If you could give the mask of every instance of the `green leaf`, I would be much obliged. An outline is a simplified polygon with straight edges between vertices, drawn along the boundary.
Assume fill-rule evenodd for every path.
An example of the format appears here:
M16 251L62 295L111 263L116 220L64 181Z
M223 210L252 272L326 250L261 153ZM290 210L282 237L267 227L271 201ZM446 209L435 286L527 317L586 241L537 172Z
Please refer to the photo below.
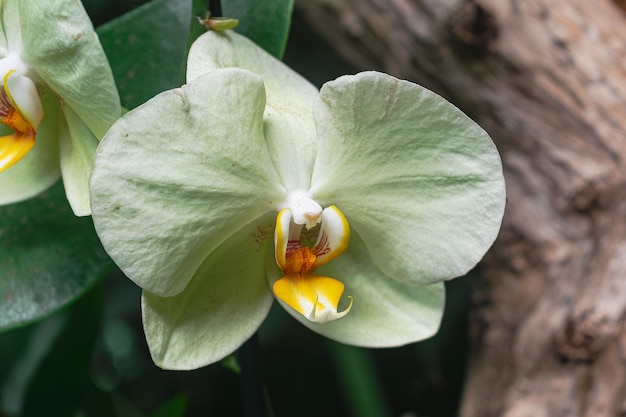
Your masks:
M0 367L3 371L0 375L0 410L8 415L21 415L28 386L48 353L52 345L62 330L65 323L65 314L55 314L39 322L0 334Z
M287 41L293 8L294 0L274 0L270 1L248 0L222 0L222 10L224 16L239 19L239 24L236 29L236 31L246 36L275 57L281 59L283 55Z
M160 92L180 85L180 79L185 58L191 14L191 0L155 0L99 27L97 32L110 62L123 105L128 108L134 108Z
M28 386L22 417L33 417L49 415L52 409L55 416L61 416L73 417L86 399L84 394L88 393L90 386L89 371L91 366L93 346L99 331L103 304L102 287L96 287L67 310L61 313L65 322L62 330L54 341Z
M104 251L94 231L91 218L76 218L67 202L61 182L44 193L26 202L0 207L0 301L0 329L11 328L48 315L84 293L106 272L112 267L112 263Z
M187 401L186 397L182 395L178 395L169 400L163 404L156 410L152 413L150 417L183 417L187 408Z
M95 401L95 396L102 396L102 392L96 393L89 379L93 346L98 333L102 307L102 290L98 286L76 303L38 323L4 333L0 335L0 345L2 373L0 377L0 409L8 415L19 415L23 417L48 415L61 416L74 416L78 406L89 408L88 416L99 417L111 417L115 415L111 406L111 402L101 398Z
M207 15L208 12L207 7L208 0L192 0L192 7L190 19L190 27L187 42L185 56L185 70L180 74L184 76L186 69L186 64L187 56L189 49L194 42L199 37L207 31L207 28L197 19L204 19Z

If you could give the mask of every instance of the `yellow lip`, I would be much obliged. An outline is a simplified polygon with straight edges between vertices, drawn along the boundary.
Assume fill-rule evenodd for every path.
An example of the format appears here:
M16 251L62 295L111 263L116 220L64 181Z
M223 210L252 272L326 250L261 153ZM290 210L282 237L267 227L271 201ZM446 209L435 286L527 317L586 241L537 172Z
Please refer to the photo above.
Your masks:
M276 260L285 275L274 283L272 288L276 297L309 320L318 323L323 323L344 317L350 310L352 306L352 296L347 308L338 313L338 306L344 291L345 286L339 280L314 274L315 268L330 261L343 253L347 249L350 233L348 222L340 211L334 206L330 206L322 212L319 236L316 243L313 247L301 247L299 238L294 238L293 230L301 230L302 226L294 223L289 209L284 209L278 214L276 226L275 239Z

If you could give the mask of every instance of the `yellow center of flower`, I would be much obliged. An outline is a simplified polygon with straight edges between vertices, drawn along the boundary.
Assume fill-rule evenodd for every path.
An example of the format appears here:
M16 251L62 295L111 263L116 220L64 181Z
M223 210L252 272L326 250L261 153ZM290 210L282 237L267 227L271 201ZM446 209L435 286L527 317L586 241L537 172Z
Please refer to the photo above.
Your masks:
M341 318L349 312L352 306L352 297L347 297L351 300L347 308L341 312L337 311L345 287L343 283L335 279L314 274L316 268L334 259L340 255L347 249L350 233L348 222L340 211L334 205L323 210L319 218L320 228L317 240L313 247L302 246L300 234L303 225L294 223L291 209L283 209L278 215L275 236L276 260L285 275L273 284L273 291L276 297L309 320L319 323L323 323Z
M9 70L3 78L3 85L0 91L0 121L15 132L12 134L0 137L0 172L4 171L19 161L31 150L35 142L36 131L43 115L43 111L35 85L30 79L19 74L14 70Z

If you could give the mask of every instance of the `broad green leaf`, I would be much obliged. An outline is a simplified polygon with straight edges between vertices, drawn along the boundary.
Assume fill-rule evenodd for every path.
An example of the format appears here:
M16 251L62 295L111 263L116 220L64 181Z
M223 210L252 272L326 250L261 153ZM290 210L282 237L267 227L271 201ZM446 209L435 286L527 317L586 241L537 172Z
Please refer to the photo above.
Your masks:
M287 40L290 26L294 0L275 0L269 1L247 0L221 0L223 16L239 19L239 24L236 29L236 31L246 36L275 57L281 59L283 55Z
M92 353L95 341L99 333L103 304L102 288L98 286L92 290L62 313L64 320L63 326L57 337L53 342L29 384L25 398L24 409L21 415L25 417L35 417L53 414L55 416L73 416L87 399L85 395L89 390L91 384L89 374L92 362Z
M159 406L158 409L153 412L149 417L184 417L187 407L187 398L182 395L178 395L167 401Z
M61 182L57 184L46 192L26 202L0 207L0 301L0 329L6 329L24 324L48 315L84 293L89 288L107 271L112 267L112 263L104 251L96 235L90 218L79 218L74 215L67 202Z
M125 274L145 290L163 296L172 296L182 291L209 254L237 230L275 208L285 197L266 148L262 120L265 103L265 95L260 77L241 69L225 69L207 74L178 89L166 91L123 116L111 129L100 144L91 179L91 200L94 223L105 248Z
M269 223L273 220L273 214L265 217L264 221L252 223L231 237L212 253L200 267L189 284L183 292L173 297L163 298L144 291L142 301L143 322L147 340L153 360L159 366L166 369L194 369L220 360L232 353L258 329L268 313L274 299L265 278L265 266L268 250L271 246L271 238L256 242L250 238L257 232L258 224Z
M343 311L349 303L348 296L353 297L353 304L349 313L343 318L322 324L312 322L278 300L289 313L305 326L322 335L339 342L362 347L386 347L399 346L428 338L435 334L439 327L444 308L445 292L443 283L428 285L421 285L408 282L400 282L386 275L376 267L369 256L362 240L356 233L352 233L348 250L342 255L316 270L317 274L334 278L345 284L344 294L338 310ZM270 286L282 274L276 268L271 268L269 272Z
M0 367L3 371L0 375L0 411L9 415L20 415L23 408L28 386L47 355L54 341L63 329L66 320L65 314L54 314L41 321L0 334Z
M99 27L98 32L104 49L110 61L123 105L128 108L134 108L160 92L179 86L186 51L191 12L191 0L155 0L131 11L114 20Z
M98 333L102 304L101 288L96 288L87 293L80 301L37 323L0 334L1 367L3 371L0 375L0 410L8 415L17 415L25 417L47 415L73 415L79 405L93 411L96 407L99 412L88 412L89 417L111 417L115 415L106 400L92 398L97 395L88 379L91 362L91 354L95 338Z
M361 236L375 264L382 272L399 281L427 284L463 275L480 260L498 234L505 204L504 180L499 155L488 134L459 110L439 96L418 85L397 79L383 73L367 72L352 76L345 76L324 85L313 110L319 141L318 152L312 179L311 195L323 205L335 204L345 215L353 229Z

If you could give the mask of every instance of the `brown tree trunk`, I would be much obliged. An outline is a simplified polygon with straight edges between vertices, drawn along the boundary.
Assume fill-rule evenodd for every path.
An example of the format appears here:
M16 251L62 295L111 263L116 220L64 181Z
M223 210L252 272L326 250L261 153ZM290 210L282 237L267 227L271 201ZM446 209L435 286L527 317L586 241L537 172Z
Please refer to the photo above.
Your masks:
M461 412L462 417L508 417L611 416L626 415L626 333L623 326L626 303L626 20L622 1L592 0L298 0L295 5L309 23L359 69L381 69L396 76L418 82L444 95L484 127L498 145L505 167L508 203L501 235L483 263L483 279L477 283L471 327L472 348Z

